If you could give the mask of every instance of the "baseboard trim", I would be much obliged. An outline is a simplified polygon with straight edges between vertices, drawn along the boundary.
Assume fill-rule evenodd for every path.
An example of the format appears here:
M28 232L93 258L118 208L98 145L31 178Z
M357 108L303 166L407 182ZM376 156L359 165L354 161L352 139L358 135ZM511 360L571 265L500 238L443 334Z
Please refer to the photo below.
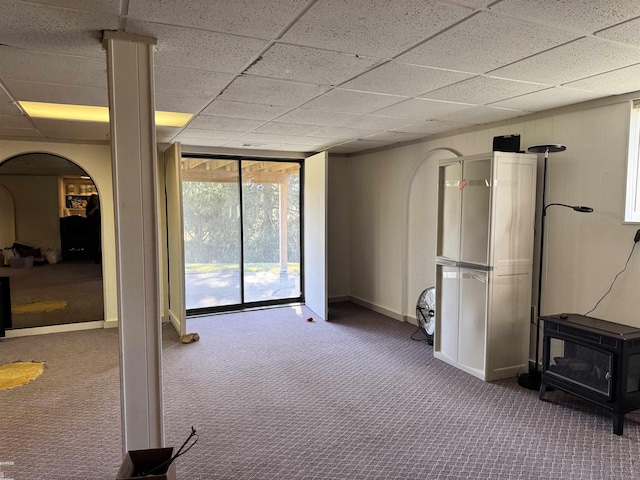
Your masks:
M366 308L394 319L403 322L404 320L402 314L393 311L377 305L367 301L354 296L350 296L349 299L352 302Z
M112 319L114 320L107 320L103 322L104 324L103 328L107 329L110 328L118 328L119 323L117 319Z
M76 331L96 329L100 329L104 328L105 321L91 321L89 322L82 322L59 325L13 329L5 331L5 338L13 338L39 335L55 333L62 333Z
M408 315L404 315L403 317L403 321L407 323L410 323L416 326L418 326L418 322L416 318L412 316Z
M350 301L351 299L352 298L348 295L344 295L340 296L328 297L328 302L329 304L334 303Z

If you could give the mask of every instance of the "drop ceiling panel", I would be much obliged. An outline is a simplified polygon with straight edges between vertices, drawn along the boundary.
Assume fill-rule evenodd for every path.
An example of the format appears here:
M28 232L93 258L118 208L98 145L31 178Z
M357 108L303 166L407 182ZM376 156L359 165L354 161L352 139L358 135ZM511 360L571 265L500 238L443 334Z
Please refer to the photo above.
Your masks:
M380 133L382 129L360 129L344 127L327 127L329 128L324 128L314 133L313 136L327 137L341 139L356 139L363 138ZM397 119L393 120L397 122Z
M358 117L347 125L348 127L361 130L366 130L370 129L375 130L391 130L413 122L412 120L405 118L398 118L390 116L374 115L369 114ZM357 135L357 137L361 137L363 135Z
M464 127L468 127L471 123L432 120L426 120L407 125L396 130L403 132L408 132L419 133L425 135L429 135L459 129Z
M240 101L244 102L261 104L287 106L296 106L309 100L321 94L329 88L312 85L302 84L255 77L248 77L242 76L235 79L222 93L219 97L219 99Z
M549 86L537 84L507 80L485 76L480 76L424 94L420 97L430 99L464 103L469 103L481 105L548 88Z
M108 106L108 94L106 88L98 88L82 86L52 84L20 81L16 80L7 80L6 85L19 101L30 101L52 103L98 106Z
M189 127L199 129L244 132L249 131L257 127L264 122L257 120L244 119L225 117L220 117L200 115L190 122Z
M74 85L103 88L107 88L106 59L102 59L53 54L20 50L0 45L0 77L4 80L17 80L66 85Z
M592 91L599 94L614 95L630 92L640 87L638 80L640 77L640 64L627 67L573 82L568 83L564 85L566 87Z
M304 136L313 134L323 128L315 125L306 125L291 123L286 123L273 121L265 124L255 129L254 132L259 133L265 133L279 135L300 135Z
M215 130L198 129L193 127L189 126L180 133L179 137L188 139L192 138L209 139L213 139L222 141L226 141L236 139L240 137L244 132L238 132Z
M2 15L0 15L0 43L6 45L17 48L84 56L105 58L100 40L102 30L117 30L119 20L119 8L114 5L107 5L111 11L88 12L31 3L22 1L4 0L2 4Z
M640 63L640 50L592 38L583 38L570 43L528 58L491 72L492 76L519 80L558 85L619 68L634 63Z
M370 93L338 89L334 89L315 99L306 104L305 107L323 110L327 110L341 112L365 114L370 113L378 109L397 103L406 99L406 97Z
M189 113L195 114L201 111L209 102L210 98L182 96L156 94L155 101L155 106L156 110L163 111Z
M246 72L253 75L320 85L337 85L365 71L376 63L379 59L312 48L280 44L275 44L261 56L260 60L249 67Z
M118 14L120 6L121 0L26 0L30 3L62 7L71 9L82 10L91 12L98 11L107 13Z
M283 114L290 110L292 107L239 102L223 100L216 100L202 111L202 114L207 115L241 118L260 120L270 120Z
M278 118L279 121L290 123L297 123L306 125L329 126L340 126L348 124L359 116L355 114L346 113L325 111L300 108L292 111Z
M278 143L264 143L244 141L240 140L236 140L225 142L223 146L227 148L234 148L256 150L281 150L283 147L283 145Z
M32 120L34 121L38 129L44 137L53 138L75 140L100 140L104 141L108 140L110 131L109 124L105 123L89 122L80 122L45 119L37 118Z
M156 24L147 22L131 21L127 23L126 32L153 37L158 39L155 55L155 64L161 66L167 66L226 73L240 73L260 52L266 45L265 41L261 40L181 27Z
M414 140L425 136L421 133L399 132L394 131L390 131L372 135L366 138L365 140L380 141L388 142L392 143L396 143Z
M558 107L598 98L600 95L596 93L559 87L556 87L545 90L532 93L506 100L493 103L492 106L532 111L536 111Z
M317 146L313 145L292 145L282 144L279 148L281 151L294 152L310 153L319 150Z
M161 143L165 143L169 142L179 133L181 129L176 127L156 126L156 141Z
M446 120L478 124L489 123L521 116L529 112L518 110L495 108L484 106L473 106L466 109L440 116L439 119Z
M158 129L159 142L179 138L185 143L239 148L317 150L342 142L344 153L388 145L414 137L456 130L470 125L552 108L610 95L640 91L640 12L637 1L570 0L295 0L134 0L4 0L0 25L0 84L9 94L0 93L0 136L30 136L64 140L107 140L108 125L37 120L40 133L11 101L15 99L94 105L107 105L106 58L99 41L100 31L117 29L157 37L155 76L157 110L190 112L197 115L180 135L177 129ZM348 142L355 139L375 137L378 142ZM261 141L251 143L241 135Z
M179 25L213 31L269 39L274 37L308 4L310 0L278 0L269 2L268 9L260 2L253 0L191 0L187 2L183 0L164 0L160 3L156 0L136 0L129 3L129 18L151 21L159 23Z
M347 142L331 148L331 153L353 153L365 150L383 147L389 144L386 142L381 141L361 140L354 140L356 141Z
M181 97L184 96L209 98L211 100L218 94L231 79L232 75L221 73L208 72L199 70L186 70L178 68L160 67L155 67L155 90L157 95Z
M400 117L408 119L440 119L443 115L447 115L470 108L470 104L465 104L445 102L416 98L414 98L390 107L376 111L377 114L395 117Z
M632 45L640 46L640 18L637 18L621 24L601 31L596 34L596 36L613 40Z
M479 73L483 73L577 38L579 35L565 32L515 19L509 19L488 13L480 13L466 20L460 24L418 46L396 59L402 62Z
M182 144L183 151L185 152L186 146L202 146L221 147L230 140L219 140L206 137L201 138L193 137L184 137L181 135L174 139Z
M534 19L540 24L551 25L561 28L586 33L591 33L606 27L640 15L637 0L586 0L574 1L568 0L560 1L538 0L504 0L490 7L491 11L517 16L526 20Z
M398 0L379 2L367 0L326 0L316 2L283 36L283 41L297 44L378 57L389 58L398 54L422 40L440 31L470 14L472 10L458 6L442 4L429 0Z
M310 137L287 135L276 135L255 133L248 133L242 136L239 140L255 143L274 143L296 145L313 145L316 147L320 147L333 144L339 142L339 139L334 139L315 137Z
M420 95L438 88L455 83L473 76L465 73L406 64L389 62L370 71L342 85L342 88L368 92L401 95L410 97Z

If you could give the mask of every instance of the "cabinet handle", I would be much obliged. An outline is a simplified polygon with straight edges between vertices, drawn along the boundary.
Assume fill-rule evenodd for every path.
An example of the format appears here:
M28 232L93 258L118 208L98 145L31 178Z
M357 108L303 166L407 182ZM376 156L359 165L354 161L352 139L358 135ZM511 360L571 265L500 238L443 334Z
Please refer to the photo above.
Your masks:
M610 372L607 372L605 375L605 379L607 380L611 380L613 376L612 376Z

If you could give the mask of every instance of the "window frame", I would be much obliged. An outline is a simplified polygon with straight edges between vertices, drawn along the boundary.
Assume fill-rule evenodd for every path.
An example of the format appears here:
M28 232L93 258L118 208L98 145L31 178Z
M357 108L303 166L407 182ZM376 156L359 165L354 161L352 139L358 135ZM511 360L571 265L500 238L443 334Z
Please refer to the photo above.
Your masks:
M640 223L640 99L635 99L630 102L630 114L628 144L628 150L626 180L624 220L624 224Z

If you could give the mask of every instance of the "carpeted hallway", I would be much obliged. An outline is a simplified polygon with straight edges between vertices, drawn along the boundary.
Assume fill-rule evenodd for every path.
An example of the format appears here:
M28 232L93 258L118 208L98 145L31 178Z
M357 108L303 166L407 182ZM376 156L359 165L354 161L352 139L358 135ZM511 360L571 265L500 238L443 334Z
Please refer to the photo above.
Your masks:
M539 402L537 393L519 388L515 379L485 383L432 358L431 346L409 339L415 328L348 303L331 305L332 322L305 322L311 313L302 306L192 319L189 330L200 333L200 342L182 345L169 325L164 328L164 393L167 444L180 445L194 425L200 437L195 447L177 462L177 477L182 480L231 479L480 479L606 479L637 478L640 474L640 415L636 412L626 416L624 437L613 436L611 419L604 411L557 391L547 395L555 403ZM13 479L114 479L121 457L117 330L95 330L1 340L0 363L22 360L46 361L44 374L26 386L0 392L4 412L0 419L0 463L0 472Z

